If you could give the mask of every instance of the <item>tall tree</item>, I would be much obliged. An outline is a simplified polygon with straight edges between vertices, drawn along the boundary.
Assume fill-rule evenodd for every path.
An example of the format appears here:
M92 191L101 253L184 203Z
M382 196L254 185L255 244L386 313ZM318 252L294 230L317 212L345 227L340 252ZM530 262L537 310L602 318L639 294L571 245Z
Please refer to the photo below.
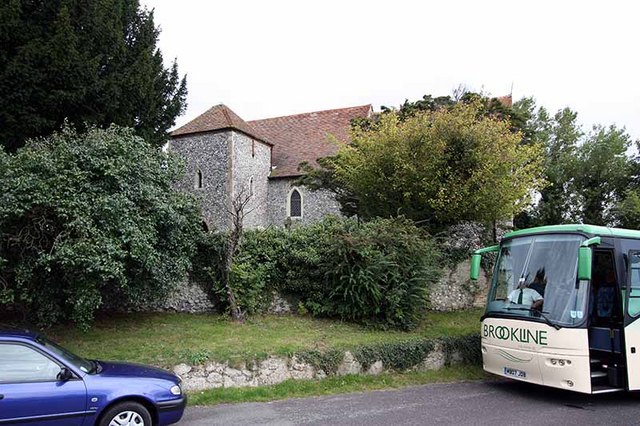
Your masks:
M531 135L531 140L541 145L544 150L544 177L547 184L539 192L537 203L527 213L517 216L515 222L516 226L523 227L578 222L603 225L634 223L636 200L634 196L635 186L629 191L629 185L637 181L639 159L631 159L627 154L632 141L624 129L619 129L614 126L606 127L597 125L586 135L577 121L577 113L568 108L561 109L552 116L542 107L536 107L534 99L526 98L515 103L514 109L521 111L527 119L526 127ZM632 196L627 202L622 203L626 196Z
M11 152L21 147L28 138L46 135L60 128L65 120L78 129L90 124L105 127L113 123L134 128L137 134L156 146L165 142L167 131L184 110L186 97L186 79L179 76L176 62L165 69L161 53L156 46L159 32L154 23L153 12L140 7L138 0L6 0L0 4L0 143Z
M585 223L600 225L608 225L615 221L615 205L623 200L633 176L633 164L631 159L626 155L632 141L624 128L620 129L615 126L604 127L596 125L585 141L578 149L578 162L576 172L576 185L581 207L581 220Z
M539 179L541 152L536 144L521 144L521 134L512 132L509 122L485 115L481 102L457 103L452 107L420 112L404 119L396 112L383 113L377 124L371 128L356 127L351 136L352 144L341 147L336 156L323 159L321 163L324 169L310 173L305 180L308 185L324 187L335 192L346 214L358 214L361 218L405 216L434 230L461 220L491 221L510 218L524 206L532 191L538 188L541 183Z
M551 117L544 107L537 108L533 99L526 98L517 102L514 107L528 117L527 128L531 141L540 144L544 150L544 177L547 185L539 191L540 198L533 215L533 224L540 225L560 224L575 220L578 213L575 207L576 201L574 192L575 188L576 158L578 145L583 134L581 129L577 122L577 113L568 108L561 109Z

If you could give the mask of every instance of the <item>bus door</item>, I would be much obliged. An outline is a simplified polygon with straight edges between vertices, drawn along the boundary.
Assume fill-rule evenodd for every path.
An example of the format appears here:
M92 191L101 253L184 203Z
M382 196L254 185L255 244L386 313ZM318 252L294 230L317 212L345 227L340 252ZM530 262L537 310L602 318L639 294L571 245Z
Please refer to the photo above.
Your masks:
M618 275L616 271L614 253L614 249L600 249L593 252L593 273L591 282L589 312L589 345L592 391L597 392L611 391L613 389L620 389L624 387L623 373L624 369L624 353L622 344L623 322L622 316L623 312Z
M623 291L625 295L625 318L624 323L625 327L624 331L625 337L625 350L627 361L627 369L629 390L636 390L640 389L640 251L631 250L628 254L627 261L627 274L626 287Z

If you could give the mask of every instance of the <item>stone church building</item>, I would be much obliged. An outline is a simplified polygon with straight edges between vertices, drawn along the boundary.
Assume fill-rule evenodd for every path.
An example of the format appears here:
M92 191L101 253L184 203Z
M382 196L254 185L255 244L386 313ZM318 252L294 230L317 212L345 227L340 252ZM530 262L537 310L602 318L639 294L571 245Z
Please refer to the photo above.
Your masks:
M249 121L245 121L224 105L217 105L173 132L169 144L169 149L186 159L186 174L179 188L194 195L201 200L204 222L209 230L230 228L231 223L230 204L237 197L249 197L244 224L246 228L264 228L270 226L283 226L289 222L307 224L320 219L328 214L340 215L340 206L331 193L324 190L313 191L296 183L303 173L298 166L304 162L317 167L317 159L335 154L340 143L348 143L350 123L353 118L369 117L372 113L372 105L367 105Z

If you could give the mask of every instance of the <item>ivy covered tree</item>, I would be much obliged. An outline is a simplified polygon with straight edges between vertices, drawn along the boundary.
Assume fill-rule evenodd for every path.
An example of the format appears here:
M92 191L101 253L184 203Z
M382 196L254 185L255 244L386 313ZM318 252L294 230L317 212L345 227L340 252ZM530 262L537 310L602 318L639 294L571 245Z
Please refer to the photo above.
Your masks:
M68 127L48 138L30 141L14 155L0 150L0 287L0 308L20 313L40 327L70 318L83 328L90 323L96 311L104 305L113 308L137 307L162 298L176 283L184 278L201 231L199 210L193 200L175 189L174 184L182 173L182 162L148 144L129 129L111 126L108 130L92 129L80 135Z
M156 146L164 144L168 130L185 108L186 80L179 76L176 61L168 68L164 67L162 55L156 46L159 32L154 24L153 13L140 7L139 0L7 0L0 3L0 142L9 151L14 151L23 145L28 138L47 135L60 128L65 120L76 128L88 125L107 127L112 123L134 128L137 134Z
M313 171L304 180L311 186L327 188L335 193L344 213L364 218L405 216L433 230L464 220L491 222L509 218L529 204L531 192L541 187L541 152L537 144L522 144L521 134L512 131L510 122L483 114L484 105L480 102L456 103L452 107L417 112L409 117L402 117L399 112L390 111L381 115L375 126L355 126L351 136L351 144L341 147L337 154L321 161L322 169Z

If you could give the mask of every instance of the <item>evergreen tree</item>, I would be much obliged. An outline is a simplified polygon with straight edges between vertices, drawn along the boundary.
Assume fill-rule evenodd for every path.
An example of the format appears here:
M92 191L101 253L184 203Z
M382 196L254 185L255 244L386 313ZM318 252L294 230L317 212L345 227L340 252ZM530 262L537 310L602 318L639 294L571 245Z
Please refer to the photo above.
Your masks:
M186 97L186 79L180 78L175 60L172 66L165 69L161 53L156 47L159 31L155 26L152 12L141 8L138 0L7 0L0 4L0 141L10 152L22 146L27 138L46 135L60 128L65 120L77 128L92 125L105 127L113 123L134 128L138 135L157 146L165 142L167 131L184 110Z

